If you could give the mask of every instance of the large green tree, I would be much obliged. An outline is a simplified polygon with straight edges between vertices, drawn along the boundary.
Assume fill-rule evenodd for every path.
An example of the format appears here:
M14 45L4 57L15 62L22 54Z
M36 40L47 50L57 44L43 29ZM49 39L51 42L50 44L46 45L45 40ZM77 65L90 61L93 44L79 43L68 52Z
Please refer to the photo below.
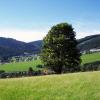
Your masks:
M79 69L80 61L81 63L80 57L80 53L78 49L77 48L77 42L75 37L75 33L71 25L67 23L62 23L58 24L52 27L51 29L43 40L43 46L41 54L41 58L44 64L44 66L45 66L53 70L57 73L67 72L71 72L78 71Z

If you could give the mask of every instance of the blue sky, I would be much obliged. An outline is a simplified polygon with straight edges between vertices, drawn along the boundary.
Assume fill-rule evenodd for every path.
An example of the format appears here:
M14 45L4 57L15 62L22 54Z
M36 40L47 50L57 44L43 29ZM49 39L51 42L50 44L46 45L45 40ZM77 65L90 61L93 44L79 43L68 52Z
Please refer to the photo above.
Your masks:
M90 35L96 34L100 34L100 0L0 0L0 36L4 37L8 37L17 39L22 41L26 41L27 42L41 39L46 35L51 26L55 25L55 24L63 22L67 22L70 24L72 24L76 32L76 38L81 38Z

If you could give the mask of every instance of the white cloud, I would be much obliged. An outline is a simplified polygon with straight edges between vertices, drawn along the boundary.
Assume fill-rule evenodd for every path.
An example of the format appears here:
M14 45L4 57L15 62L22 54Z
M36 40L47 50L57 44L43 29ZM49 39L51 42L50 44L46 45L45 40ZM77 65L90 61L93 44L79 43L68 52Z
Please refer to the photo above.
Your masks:
M14 38L15 39L22 41L28 42L32 41L39 40L43 39L44 35L45 37L48 31L48 28L46 28L42 30L42 29L35 30L37 29L32 30L28 30L24 29L26 30L16 29L0 29L0 37Z
M95 24L91 23L92 22L88 23L90 22L84 23L87 21L82 21L79 20L75 21L73 25L75 29L74 29L76 33L76 38L78 39L88 36L98 34L100 34L100 29L98 28L99 26L97 25L93 26L90 25L94 24L93 25ZM97 26L98 26L98 27L97 27Z
M93 35L100 34L100 30L95 30L91 31L86 31L80 32L82 31L76 32L76 38L78 39L88 36Z
M0 28L0 37L2 37L13 38L18 40L27 42L39 40L43 39L43 37L45 37L48 32L50 28L51 27L44 28L46 27L39 27L41 28L27 29L20 29L12 28L14 29L8 28ZM75 27L76 37L78 39L82 38L86 36L97 34L100 34L100 30L97 30L91 29L91 31L90 31L86 29L87 30L83 29L82 29L84 25L85 28L84 24L82 24L78 23Z

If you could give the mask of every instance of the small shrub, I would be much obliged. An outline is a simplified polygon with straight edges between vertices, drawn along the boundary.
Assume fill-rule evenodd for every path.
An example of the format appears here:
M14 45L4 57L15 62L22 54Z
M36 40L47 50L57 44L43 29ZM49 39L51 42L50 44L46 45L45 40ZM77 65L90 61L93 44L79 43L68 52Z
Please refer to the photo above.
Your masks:
M31 67L29 67L28 71L28 75L31 76L33 75L33 68Z
M0 70L0 74L4 73L5 71L4 70Z
M43 65L37 65L36 68L43 68Z

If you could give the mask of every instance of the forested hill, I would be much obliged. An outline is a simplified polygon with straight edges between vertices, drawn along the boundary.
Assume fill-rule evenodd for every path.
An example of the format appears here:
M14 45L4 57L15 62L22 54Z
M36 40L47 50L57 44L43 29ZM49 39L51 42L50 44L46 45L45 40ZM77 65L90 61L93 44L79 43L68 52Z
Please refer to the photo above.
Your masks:
M40 44L38 48L38 44L37 45L38 42L37 40L37 43L31 42L33 43L27 43L20 41L14 40L16 39L8 38L0 37L0 56L1 58L4 57L16 56L24 54L25 52L30 53L39 52L40 48Z
M41 49L43 42L42 40L35 41L28 43L27 43L20 41L10 38L8 38L0 37L0 57L8 57L13 56L20 55L24 54L24 52L30 53L39 52ZM78 42L78 48L82 51L87 50L85 51L92 49L96 48L96 49L100 48L100 35L98 34L99 35L94 35L88 36L84 38L77 40Z
M96 35L94 35L88 36L84 38L78 40L78 48L82 51L87 51L91 49L100 49L100 34Z

